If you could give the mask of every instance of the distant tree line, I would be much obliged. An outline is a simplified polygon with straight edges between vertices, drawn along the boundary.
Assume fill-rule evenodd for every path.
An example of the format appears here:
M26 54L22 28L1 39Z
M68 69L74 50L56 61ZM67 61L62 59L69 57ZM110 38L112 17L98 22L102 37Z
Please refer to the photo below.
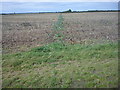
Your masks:
M66 11L61 12L64 13L71 13L73 11L70 9Z
M47 13L76 13L89 12L120 12L120 10L94 10L82 11L73 11L70 9L66 10L68 11L56 12L37 12L25 13L14 13L16 12L10 13L1 13L1 15L9 15L22 14L41 14L44 13L42 14Z
M62 13L75 13L88 12L116 12L120 11L120 10L94 10L82 11L72 11L70 8L69 10L61 12Z

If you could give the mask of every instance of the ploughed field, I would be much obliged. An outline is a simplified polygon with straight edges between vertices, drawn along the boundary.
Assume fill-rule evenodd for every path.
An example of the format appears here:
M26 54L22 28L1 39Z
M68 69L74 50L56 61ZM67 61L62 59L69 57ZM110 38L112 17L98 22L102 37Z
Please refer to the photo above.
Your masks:
M2 36L3 58L2 56L3 61L2 65L3 73L3 87L12 87L17 88L23 87L54 88L58 87L61 88L77 88L100 87L117 87L118 83L118 42L117 44L118 36L118 21L117 12L88 12L86 13L57 13L35 14L24 14L6 15L2 15Z
M54 28L54 23L56 23L58 19L59 15L60 14L23 14L21 15L6 15L2 16L2 21L3 21L2 25L3 31L3 48L5 49L2 51L6 53L10 51L11 54L11 52L22 51L28 48L38 46L44 45L44 44L53 42L54 41L52 37L54 37L51 35L50 37L48 34L52 33ZM61 27L65 29L61 31L64 36L63 40L70 43L84 43L92 41L96 41L101 43L102 40L108 40L113 41L117 40L118 34L117 23L118 25L117 13L102 13L98 12L100 13L74 13L62 14L64 20L62 21L64 25L65 26Z

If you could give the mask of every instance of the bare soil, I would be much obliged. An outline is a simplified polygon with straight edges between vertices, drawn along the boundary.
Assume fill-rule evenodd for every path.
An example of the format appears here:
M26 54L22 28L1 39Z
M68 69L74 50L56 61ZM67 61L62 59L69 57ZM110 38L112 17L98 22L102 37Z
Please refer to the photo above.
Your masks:
M50 33L52 33L54 23L57 21L59 14L60 13L55 13L51 14L30 14L2 15L2 39L3 53L11 53L28 50L33 47L45 45L45 44L50 43L54 41L52 37L49 36ZM95 12L93 13L63 13L62 15L64 19L64 30L60 32L65 36L63 40L66 42L73 44L78 43L102 43L108 41L117 41L118 39L118 13L116 12Z

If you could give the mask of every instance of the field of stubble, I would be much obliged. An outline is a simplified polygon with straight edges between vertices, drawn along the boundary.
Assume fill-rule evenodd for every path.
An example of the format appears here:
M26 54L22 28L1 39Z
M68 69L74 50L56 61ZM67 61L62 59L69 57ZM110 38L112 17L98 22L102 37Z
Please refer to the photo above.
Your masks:
M43 14L29 14L7 15L2 15L2 33L3 61L3 87L12 87L17 88L30 87L35 88L33 87L44 88L57 88L55 87L64 88L81 88L98 87L96 88L105 87L117 87L118 83L118 52L118 46L117 42L118 38L118 23L117 12L96 12L92 13L65 13L59 14L61 13Z

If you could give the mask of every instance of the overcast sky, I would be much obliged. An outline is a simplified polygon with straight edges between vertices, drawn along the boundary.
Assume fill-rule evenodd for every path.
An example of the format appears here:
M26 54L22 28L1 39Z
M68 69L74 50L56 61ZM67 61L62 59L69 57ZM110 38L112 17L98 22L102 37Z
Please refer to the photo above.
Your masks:
M4 2L118 2L120 0L1 0Z
M27 2L22 2L22 0L2 0L5 2L1 2L2 4L2 10L0 10L0 13L11 13L15 12L18 13L33 12L53 12L64 11L70 9L72 9L74 11L92 10L117 10L118 8L118 4L117 0L103 0L106 1L106 2L88 2L86 1L88 0L83 0L87 2L79 2L80 0L79 1L78 0L74 0L74 2L70 2L71 1L73 0L69 0L69 2L59 2L58 3L57 0L53 0L55 1L57 2L42 2L43 0L39 0L39 2L36 1L38 0L33 0L37 2L28 2L25 0L23 0ZM101 1L99 0L92 0L95 1ZM12 1L13 2L8 2L8 1ZM111 2L107 2L108 1L112 1ZM48 0L51 1L52 1L52 0ZM78 1L77 3L76 1L77 1ZM47 0L44 0L45 1Z

